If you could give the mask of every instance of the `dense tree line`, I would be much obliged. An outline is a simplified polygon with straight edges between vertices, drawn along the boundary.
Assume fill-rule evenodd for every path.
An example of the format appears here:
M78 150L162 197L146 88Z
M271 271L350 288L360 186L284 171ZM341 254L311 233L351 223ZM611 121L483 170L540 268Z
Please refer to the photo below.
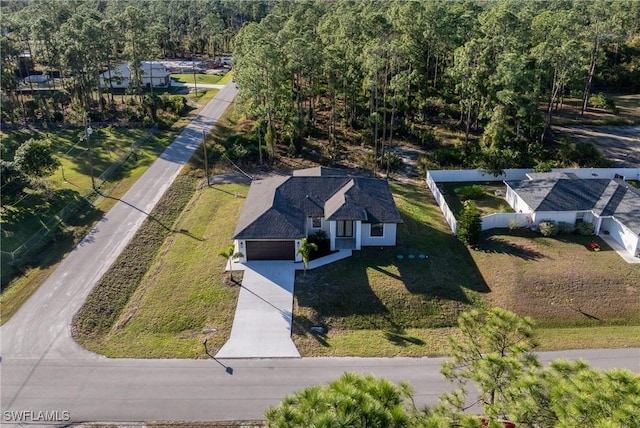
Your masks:
M142 102L140 61L169 57L192 57L196 54L213 58L232 50L234 35L246 22L260 20L267 12L269 3L218 0L166 1L131 0L68 0L16 0L1 2L2 13L0 47L2 121L15 123L30 120L56 122L67 119L66 114L73 109L82 116L87 113L95 120L108 120L109 103L114 103L113 93L105 95L99 84L99 75L122 61L129 61L134 71L133 81ZM34 85L29 82L31 96L25 96L19 87L26 77L40 72L54 77L52 91L34 91Z
M245 25L236 37L234 53L235 79L240 88L239 104L256 122L256 135L274 154L279 145L299 154L306 137L321 129L329 139L328 158L334 157L340 150L339 128L357 132L362 141L371 142L376 167L389 166L384 150L401 136L427 144L433 139L429 125L451 118L465 134L464 145L440 154L439 163L445 166L448 162L486 168L493 171L516 165L536 166L548 157L545 144L554 113L567 95L581 99L584 112L593 93L607 90L640 91L640 2L632 1L593 0L587 1L436 1L407 2L402 0L379 2L338 0L330 2L278 2L265 19Z

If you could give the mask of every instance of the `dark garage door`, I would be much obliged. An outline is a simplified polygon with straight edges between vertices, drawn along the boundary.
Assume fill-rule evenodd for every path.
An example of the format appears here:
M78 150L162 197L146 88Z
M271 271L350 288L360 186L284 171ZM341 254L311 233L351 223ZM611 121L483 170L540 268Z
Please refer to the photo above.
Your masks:
M294 241L246 241L247 253L247 260L293 260L295 255L294 250Z

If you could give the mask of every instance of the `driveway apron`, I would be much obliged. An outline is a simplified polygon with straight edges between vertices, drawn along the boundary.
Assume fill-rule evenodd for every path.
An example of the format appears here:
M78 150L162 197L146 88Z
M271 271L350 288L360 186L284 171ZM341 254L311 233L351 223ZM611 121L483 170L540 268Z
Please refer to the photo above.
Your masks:
M230 338L217 354L215 358L284 358L301 357L291 338L293 295L295 272L295 264L291 261L254 261L247 263L244 267L244 275L238 301Z

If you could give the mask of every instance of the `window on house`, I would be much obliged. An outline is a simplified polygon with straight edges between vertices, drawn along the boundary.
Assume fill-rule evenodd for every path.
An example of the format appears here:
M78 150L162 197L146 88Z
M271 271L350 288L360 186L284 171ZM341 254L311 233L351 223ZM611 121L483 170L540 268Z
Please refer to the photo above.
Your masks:
M336 224L336 237L353 237L353 222L351 221L337 221Z
M317 217L313 217L315 218L312 218L312 228L321 228L321 218Z
M372 237L377 236L375 237L380 237L384 235L384 226L381 222L376 224L371 224L371 232L370 234Z

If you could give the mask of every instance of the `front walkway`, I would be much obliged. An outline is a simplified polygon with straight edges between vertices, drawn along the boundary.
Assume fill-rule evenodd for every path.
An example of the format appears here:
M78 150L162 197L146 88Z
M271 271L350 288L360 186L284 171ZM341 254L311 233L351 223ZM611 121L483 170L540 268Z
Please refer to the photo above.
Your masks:
M244 264L233 262L233 270L243 270L244 274L231 333L230 338L215 356L217 358L298 358L300 355L291 338L295 270L303 270L303 264L290 261L251 261ZM313 269L336 261L351 256L352 250L343 250L309 262L309 269Z

